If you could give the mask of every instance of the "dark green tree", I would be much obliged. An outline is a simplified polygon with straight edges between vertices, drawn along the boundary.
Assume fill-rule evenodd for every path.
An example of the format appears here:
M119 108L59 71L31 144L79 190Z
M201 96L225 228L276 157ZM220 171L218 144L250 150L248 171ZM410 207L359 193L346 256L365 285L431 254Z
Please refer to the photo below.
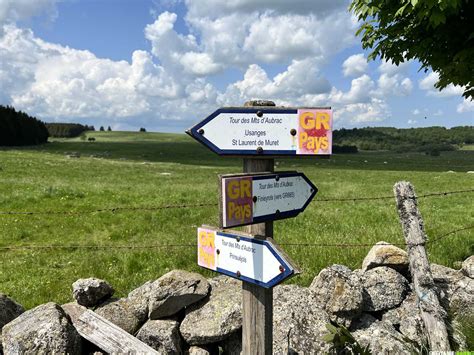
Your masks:
M63 137L67 138L80 136L84 131L90 130L88 126L83 125L75 123L47 123L46 126L48 130L50 136L55 137Z
M463 97L474 99L474 0L443 0L439 1L431 0L352 0L350 9L362 23L356 34L362 34L362 44L365 49L372 49L368 59L379 57L397 64L413 59L421 63L421 69L426 71L431 69L439 74L439 80L434 86L440 90L451 84L463 86L464 90Z
M104 131L104 127L102 126L101 125L99 130L101 131Z
M108 125L107 131L112 131L111 127L109 126Z
M48 138L48 131L43 122L21 111L17 111L12 107L0 105L0 146L15 146L32 145L46 143Z

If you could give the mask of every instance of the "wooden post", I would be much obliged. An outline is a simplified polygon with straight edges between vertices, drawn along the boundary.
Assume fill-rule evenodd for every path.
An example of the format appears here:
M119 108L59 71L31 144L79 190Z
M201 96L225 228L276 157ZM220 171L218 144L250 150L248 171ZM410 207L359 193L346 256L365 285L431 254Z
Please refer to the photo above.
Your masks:
M157 354L159 353L149 346L101 316L90 310L78 304L70 303L62 306L63 309L69 316L73 325L81 336L108 353L113 354Z
M263 355L272 354L273 338L273 290L264 288L247 282L243 282L242 287L242 313L243 317L242 332L242 354L254 354ZM244 158L243 163L243 173L270 172L274 172L274 159L256 158ZM244 227L244 231L264 239L268 237L273 237L273 221L263 223L255 224ZM276 106L272 101L247 101L244 106Z
M450 349L448 334L444 320L446 313L439 303L425 248L426 239L422 217L418 209L415 192L413 186L408 182L401 181L395 184L394 191L396 198L398 210L407 246L410 270L418 300L419 307L424 324L429 343L430 351L449 351Z

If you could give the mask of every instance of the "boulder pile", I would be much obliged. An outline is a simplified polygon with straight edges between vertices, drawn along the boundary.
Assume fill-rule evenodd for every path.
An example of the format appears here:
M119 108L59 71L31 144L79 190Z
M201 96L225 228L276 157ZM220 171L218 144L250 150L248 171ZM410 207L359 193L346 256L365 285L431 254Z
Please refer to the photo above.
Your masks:
M418 300L411 283L406 251L380 241L370 250L360 269L352 270L342 265L333 265L322 270L308 287L293 285L282 285L274 288L273 349L275 354L302 353L330 353L334 345L322 339L328 332L327 324L346 327L361 347L368 347L372 353L412 353L424 348L427 344L422 318L417 304ZM125 298L113 298L114 290L105 280L81 279L72 284L74 303L88 308L148 345L161 354L211 354L215 353L240 354L242 328L241 282L224 276L207 279L198 274L175 269L154 281L150 281L132 291ZM62 307L54 303L44 304L28 311L5 295L0 294L0 353L9 354L36 353L96 353L102 351L81 337ZM474 319L474 256L463 261L460 271L433 264L431 268L441 302L448 316L447 321L453 346L460 350L466 349L466 339L459 330L459 324Z

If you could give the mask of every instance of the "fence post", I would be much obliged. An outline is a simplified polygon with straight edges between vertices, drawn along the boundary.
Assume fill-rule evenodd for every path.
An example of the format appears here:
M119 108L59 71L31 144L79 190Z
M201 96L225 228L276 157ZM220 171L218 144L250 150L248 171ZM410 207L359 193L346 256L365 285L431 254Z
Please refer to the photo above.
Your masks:
M449 351L450 347L448 335L444 319L446 314L439 302L429 264L425 248L426 238L422 217L417 205L416 195L413 187L409 182L401 181L394 184L394 193L396 197L397 207L408 251L409 263L410 270L414 285L419 307L424 324L431 351Z
M242 282L242 314L243 318L242 331L242 354L257 354L261 355L272 354L273 334L272 328L273 324L273 292L272 288L267 289L247 282ZM251 158L243 158L243 173L270 172L274 172L274 159L270 158L261 158L257 159ZM273 221L263 223L255 224L244 227L245 232L256 236L263 239L269 237L273 237ZM247 101L244 106L276 106L272 101Z

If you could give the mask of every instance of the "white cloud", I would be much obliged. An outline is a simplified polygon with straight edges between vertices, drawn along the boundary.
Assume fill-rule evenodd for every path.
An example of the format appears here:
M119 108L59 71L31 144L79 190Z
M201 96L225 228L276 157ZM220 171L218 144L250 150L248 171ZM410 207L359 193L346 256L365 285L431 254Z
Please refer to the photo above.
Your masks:
M193 17L220 17L225 14L236 13L242 16L249 13L261 11L270 11L279 14L303 14L314 13L320 16L325 16L330 13L339 10L347 10L347 2L344 0L322 0L318 1L310 0L239 0L224 1L220 0L186 0L185 2L189 11L189 15Z
M197 76L205 76L216 73L221 70L223 66L216 63L213 60L207 53L187 52L181 57L180 62L188 73L193 74Z
M419 88L423 90L431 90L433 89L436 82L438 81L439 77L437 73L433 72L432 72L426 76L426 77L419 81Z
M298 103L302 105L319 106L331 106L334 110L335 124L340 127L348 124L352 125L357 124L382 121L390 117L390 112L384 99L378 98L375 91L376 87L372 79L367 74L352 80L350 89L346 92L340 91L333 87L329 93L325 93L312 95L304 95L300 97Z
M284 102L296 102L301 95L308 94L316 94L329 92L330 88L329 82L318 73L318 59L306 59L304 60L295 60L288 66L287 70L270 79L267 74L261 67L256 64L250 65L244 75L243 80L234 83L228 86L226 90L220 97L220 102L227 105L237 105L247 100L257 98L272 98L279 99L278 105Z
M338 109L338 106L335 107L334 114L339 122L347 124L374 122L384 121L386 119L390 116L386 103L382 100L375 98L371 98L370 102L364 103L359 103L349 104Z
M411 91L412 83L399 72L386 65L377 83L367 74L367 63L362 54L351 56L343 64L344 75L354 76L349 90L343 92L332 86L322 74L322 69L336 52L355 43L354 32L356 23L347 10L345 1L275 0L235 0L231 1L197 0L186 2L189 10L185 18L190 34L178 33L176 28L177 14L163 11L144 31L145 38L151 43L151 51L136 50L129 61L115 61L97 58L93 53L48 43L36 37L31 31L19 29L12 25L6 27L5 37L0 38L0 55L2 62L0 69L1 99L45 119L75 120L82 118L106 119L115 127L129 127L132 120L179 120L206 115L220 105L239 105L247 100L257 98L274 99L278 105L298 106L305 105L333 106L338 122L353 123L381 121L391 115L385 102L385 96ZM229 84L220 92L207 80L208 75L220 75L228 68L243 70L242 79ZM270 76L265 69L268 63L275 63L285 67L278 74Z
M396 65L391 61L382 60L381 64L379 65L378 70L381 74L385 74L389 76L394 76L397 74L406 74L410 65L410 61L403 62L398 65Z
M231 1L205 0L187 0L186 4L188 9L185 19L192 33L199 34L200 41L199 45L200 51L207 53L212 61L226 68L230 67L247 68L250 64L267 63L279 63L287 64L292 61L314 57L322 58L326 61L338 51L351 45L357 43L354 34L357 23L347 10L347 3L343 1L321 1L297 0L290 2L283 0L235 0Z
M412 112L413 115L418 115L422 112L418 109L414 109Z
M320 19L313 14L305 15L286 15L276 16L264 13L258 20L252 23L249 33L244 42L243 49L256 59L266 62L286 61L291 58L300 59L312 56L321 56L328 57L353 43L354 39L353 32L353 25L350 17L344 13L336 13Z
M209 109L210 103L215 103L216 95L214 88L200 79L186 78L179 81L162 66L155 64L150 53L143 51L134 51L131 63L98 58L90 52L77 50L48 43L36 38L31 31L19 29L13 26L7 26L5 34L0 40L0 54L3 64L0 68L0 79L4 99L19 109L25 110L45 119L77 120L79 118L96 118L119 121L138 116L167 119L183 119L193 110L199 112ZM200 102L199 108L192 107L192 102Z
M410 78L406 76L411 62L404 62L396 65L391 61L382 60L381 64L379 65L378 70L380 72L380 76L378 80L378 85L380 90L380 94L387 96L406 96L412 93L413 88L413 84Z
M474 112L474 102L473 100L465 99L457 106L457 112L459 113ZM472 125L472 122L471 123Z
M51 18L55 18L57 14L55 5L59 0L0 0L0 35L2 35L2 29L5 24L15 24L17 21L26 19L46 12Z
M331 93L332 101L343 104L368 103L373 95L372 91L375 87L373 80L366 74L352 80L350 90L346 93L339 91L334 91Z
M409 95L412 91L413 87L412 81L407 77L403 78L400 74L389 75L389 74L384 73L380 75L378 81L378 85L381 90L381 93L386 96L405 96Z
M359 76L367 72L368 64L367 60L363 54L361 53L362 54L358 54L352 55L346 59L343 63L342 68L343 66L343 72L344 76Z
M434 72L430 72L427 76L419 81L419 88L426 91L428 96L441 97L461 96L464 90L462 86L455 86L452 84L450 84L445 88L441 91L435 88L435 84L439 79L438 73Z
M410 125L413 125L417 123L417 120L414 120L410 119L406 122Z

